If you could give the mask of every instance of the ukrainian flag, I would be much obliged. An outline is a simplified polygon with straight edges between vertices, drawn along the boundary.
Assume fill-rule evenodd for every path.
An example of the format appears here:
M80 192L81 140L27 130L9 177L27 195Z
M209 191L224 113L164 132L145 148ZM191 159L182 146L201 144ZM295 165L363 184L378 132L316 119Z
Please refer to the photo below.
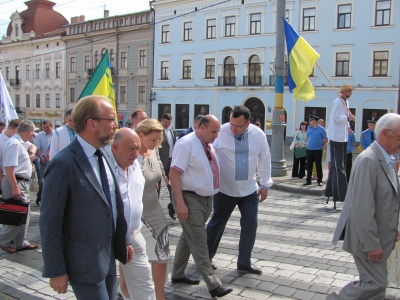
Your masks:
M115 101L113 84L112 80L111 67L109 57L108 50L107 50L99 63L92 76L84 88L81 94L78 99L78 100L86 96L91 95L102 95L108 98L113 106L116 112L116 106Z
M283 17L287 49L289 59L288 70L288 83L290 92L293 93L296 100L300 100L307 101L316 98L314 89L308 78L312 71L317 60L320 56L291 26Z

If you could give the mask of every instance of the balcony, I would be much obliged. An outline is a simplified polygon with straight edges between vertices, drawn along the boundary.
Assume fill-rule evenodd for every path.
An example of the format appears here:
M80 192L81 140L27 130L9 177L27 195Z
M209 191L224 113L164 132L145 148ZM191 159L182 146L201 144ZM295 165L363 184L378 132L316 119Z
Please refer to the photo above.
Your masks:
M20 86L21 82L21 80L19 79L11 79L9 80L10 86Z
M90 77L93 75L95 69L93 68L88 68L87 71L87 76Z
M262 84L262 76L250 76L252 77L247 76L243 76L243 86L261 86Z
M218 79L218 86L235 86L236 84L236 76L227 77L223 76L219 76Z
M21 107L16 106L15 109L16 113L22 113L23 112L21 108Z

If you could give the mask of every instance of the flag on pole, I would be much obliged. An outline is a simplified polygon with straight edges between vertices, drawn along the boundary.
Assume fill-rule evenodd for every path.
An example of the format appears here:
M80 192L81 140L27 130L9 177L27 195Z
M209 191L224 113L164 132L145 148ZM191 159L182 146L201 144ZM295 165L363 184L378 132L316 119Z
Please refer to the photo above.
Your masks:
M296 100L300 100L307 101L315 98L315 92L313 87L308 78L312 71L317 60L320 56L305 40L304 38L300 37L298 33L294 30L288 22L283 17L287 49L289 61L288 68L288 83L290 92L293 93Z
M2 119L5 123L6 127L7 127L10 120L14 119L18 119L18 116L14 107L4 80L2 75L0 72L0 99L2 114Z
M78 99L78 100L86 96L91 95L102 95L108 98L113 106L116 112L116 106L115 101L113 84L112 80L111 67L109 57L108 50L107 50L96 68L92 76L84 88Z

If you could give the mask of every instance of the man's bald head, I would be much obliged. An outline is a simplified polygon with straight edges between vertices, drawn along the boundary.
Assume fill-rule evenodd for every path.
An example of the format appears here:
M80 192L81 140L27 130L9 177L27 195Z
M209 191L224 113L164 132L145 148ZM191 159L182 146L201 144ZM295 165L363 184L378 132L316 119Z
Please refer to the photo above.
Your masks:
M112 145L112 150L115 159L119 167L125 170L134 163L135 159L138 157L141 143L140 144L140 139L136 132L130 129L125 127L118 130L114 136L114 141Z

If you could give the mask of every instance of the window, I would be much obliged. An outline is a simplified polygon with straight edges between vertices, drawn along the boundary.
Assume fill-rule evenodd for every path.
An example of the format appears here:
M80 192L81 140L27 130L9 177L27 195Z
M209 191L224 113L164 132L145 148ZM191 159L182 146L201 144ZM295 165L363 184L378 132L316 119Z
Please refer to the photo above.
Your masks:
M60 93L56 93L56 108L60 108L60 99L61 101L60 97Z
M95 54L95 67L97 67L99 61L98 52L96 49Z
M349 28L351 27L351 12L352 8L351 4L346 4L344 5L339 5L338 8L338 20L337 27L338 29Z
M191 60L183 60L183 69L182 78L185 79L191 79Z
M205 77L206 79L210 79L215 78L215 59L206 59L206 64Z
M315 23L316 9L314 8L307 8L303 9L303 31L311 31L315 30Z
M89 68L90 70L90 56L85 56L85 65L84 63L85 70L86 72Z
M70 90L70 102L74 103L75 101L75 87L71 87Z
M391 0L382 0L376 2L376 9L375 22L375 26L385 26L390 25L391 4Z
M26 106L25 104L26 108L30 108L30 94L26 94Z
M208 19L207 21L206 38L207 39L215 39L216 37L216 19Z
M120 86L120 92L119 99L119 103L126 103L126 86Z
M162 34L161 43L169 43L170 41L170 25L163 25L162 28Z
M61 64L60 62L56 62L56 78L60 78L61 74Z
M160 120L162 115L165 113L171 113L171 104L159 104L158 107L158 120Z
M40 94L36 94L36 108L40 108Z
M76 58L74 57L70 57L70 72L76 72L76 66L75 68L76 64Z
M48 79L50 78L50 63L46 63L45 66L45 78Z
M146 67L146 50L140 50L139 53L139 67Z
M194 106L194 117L195 119L197 115L208 115L209 113L209 105L200 104L202 105L197 104L195 105Z
M138 86L138 103L145 103L145 86Z
M26 65L26 80L30 80L30 65Z
M176 104L176 109L175 128L181 129L179 128L188 128L189 126L189 104Z
M9 80L10 79L10 75L9 72L10 74L9 68L10 67L6 67L6 80Z
M257 34L261 34L261 13L250 14L250 34L253 35Z
M374 58L373 65L374 63L373 70L373 76L388 76L388 66L389 52L387 51L374 51Z
M45 106L46 108L50 108L50 94L45 94Z
M224 69L223 84L221 85L226 86L235 86L235 70L234 61L232 57L227 57L225 60L224 65Z
M20 70L19 66L15 66L15 74L16 84L19 84L20 76Z
M17 113L21 111L20 95L18 94L16 94L15 97L15 108Z
M261 86L261 69L260 60L258 56L256 55L252 55L249 61L249 72L248 85L251 86Z
M235 27L236 17L234 16L229 16L225 18L225 36L228 37L235 36Z
M336 72L335 76L349 76L349 69L350 53L348 52L344 52L340 53L336 53Z
M127 52L121 52L121 68L127 68Z
M35 75L35 79L40 79L40 64L36 64Z
M169 61L161 61L161 78L162 80L166 80L169 79Z
M193 39L193 33L192 22L184 22L184 35L183 40L186 41L192 41Z

